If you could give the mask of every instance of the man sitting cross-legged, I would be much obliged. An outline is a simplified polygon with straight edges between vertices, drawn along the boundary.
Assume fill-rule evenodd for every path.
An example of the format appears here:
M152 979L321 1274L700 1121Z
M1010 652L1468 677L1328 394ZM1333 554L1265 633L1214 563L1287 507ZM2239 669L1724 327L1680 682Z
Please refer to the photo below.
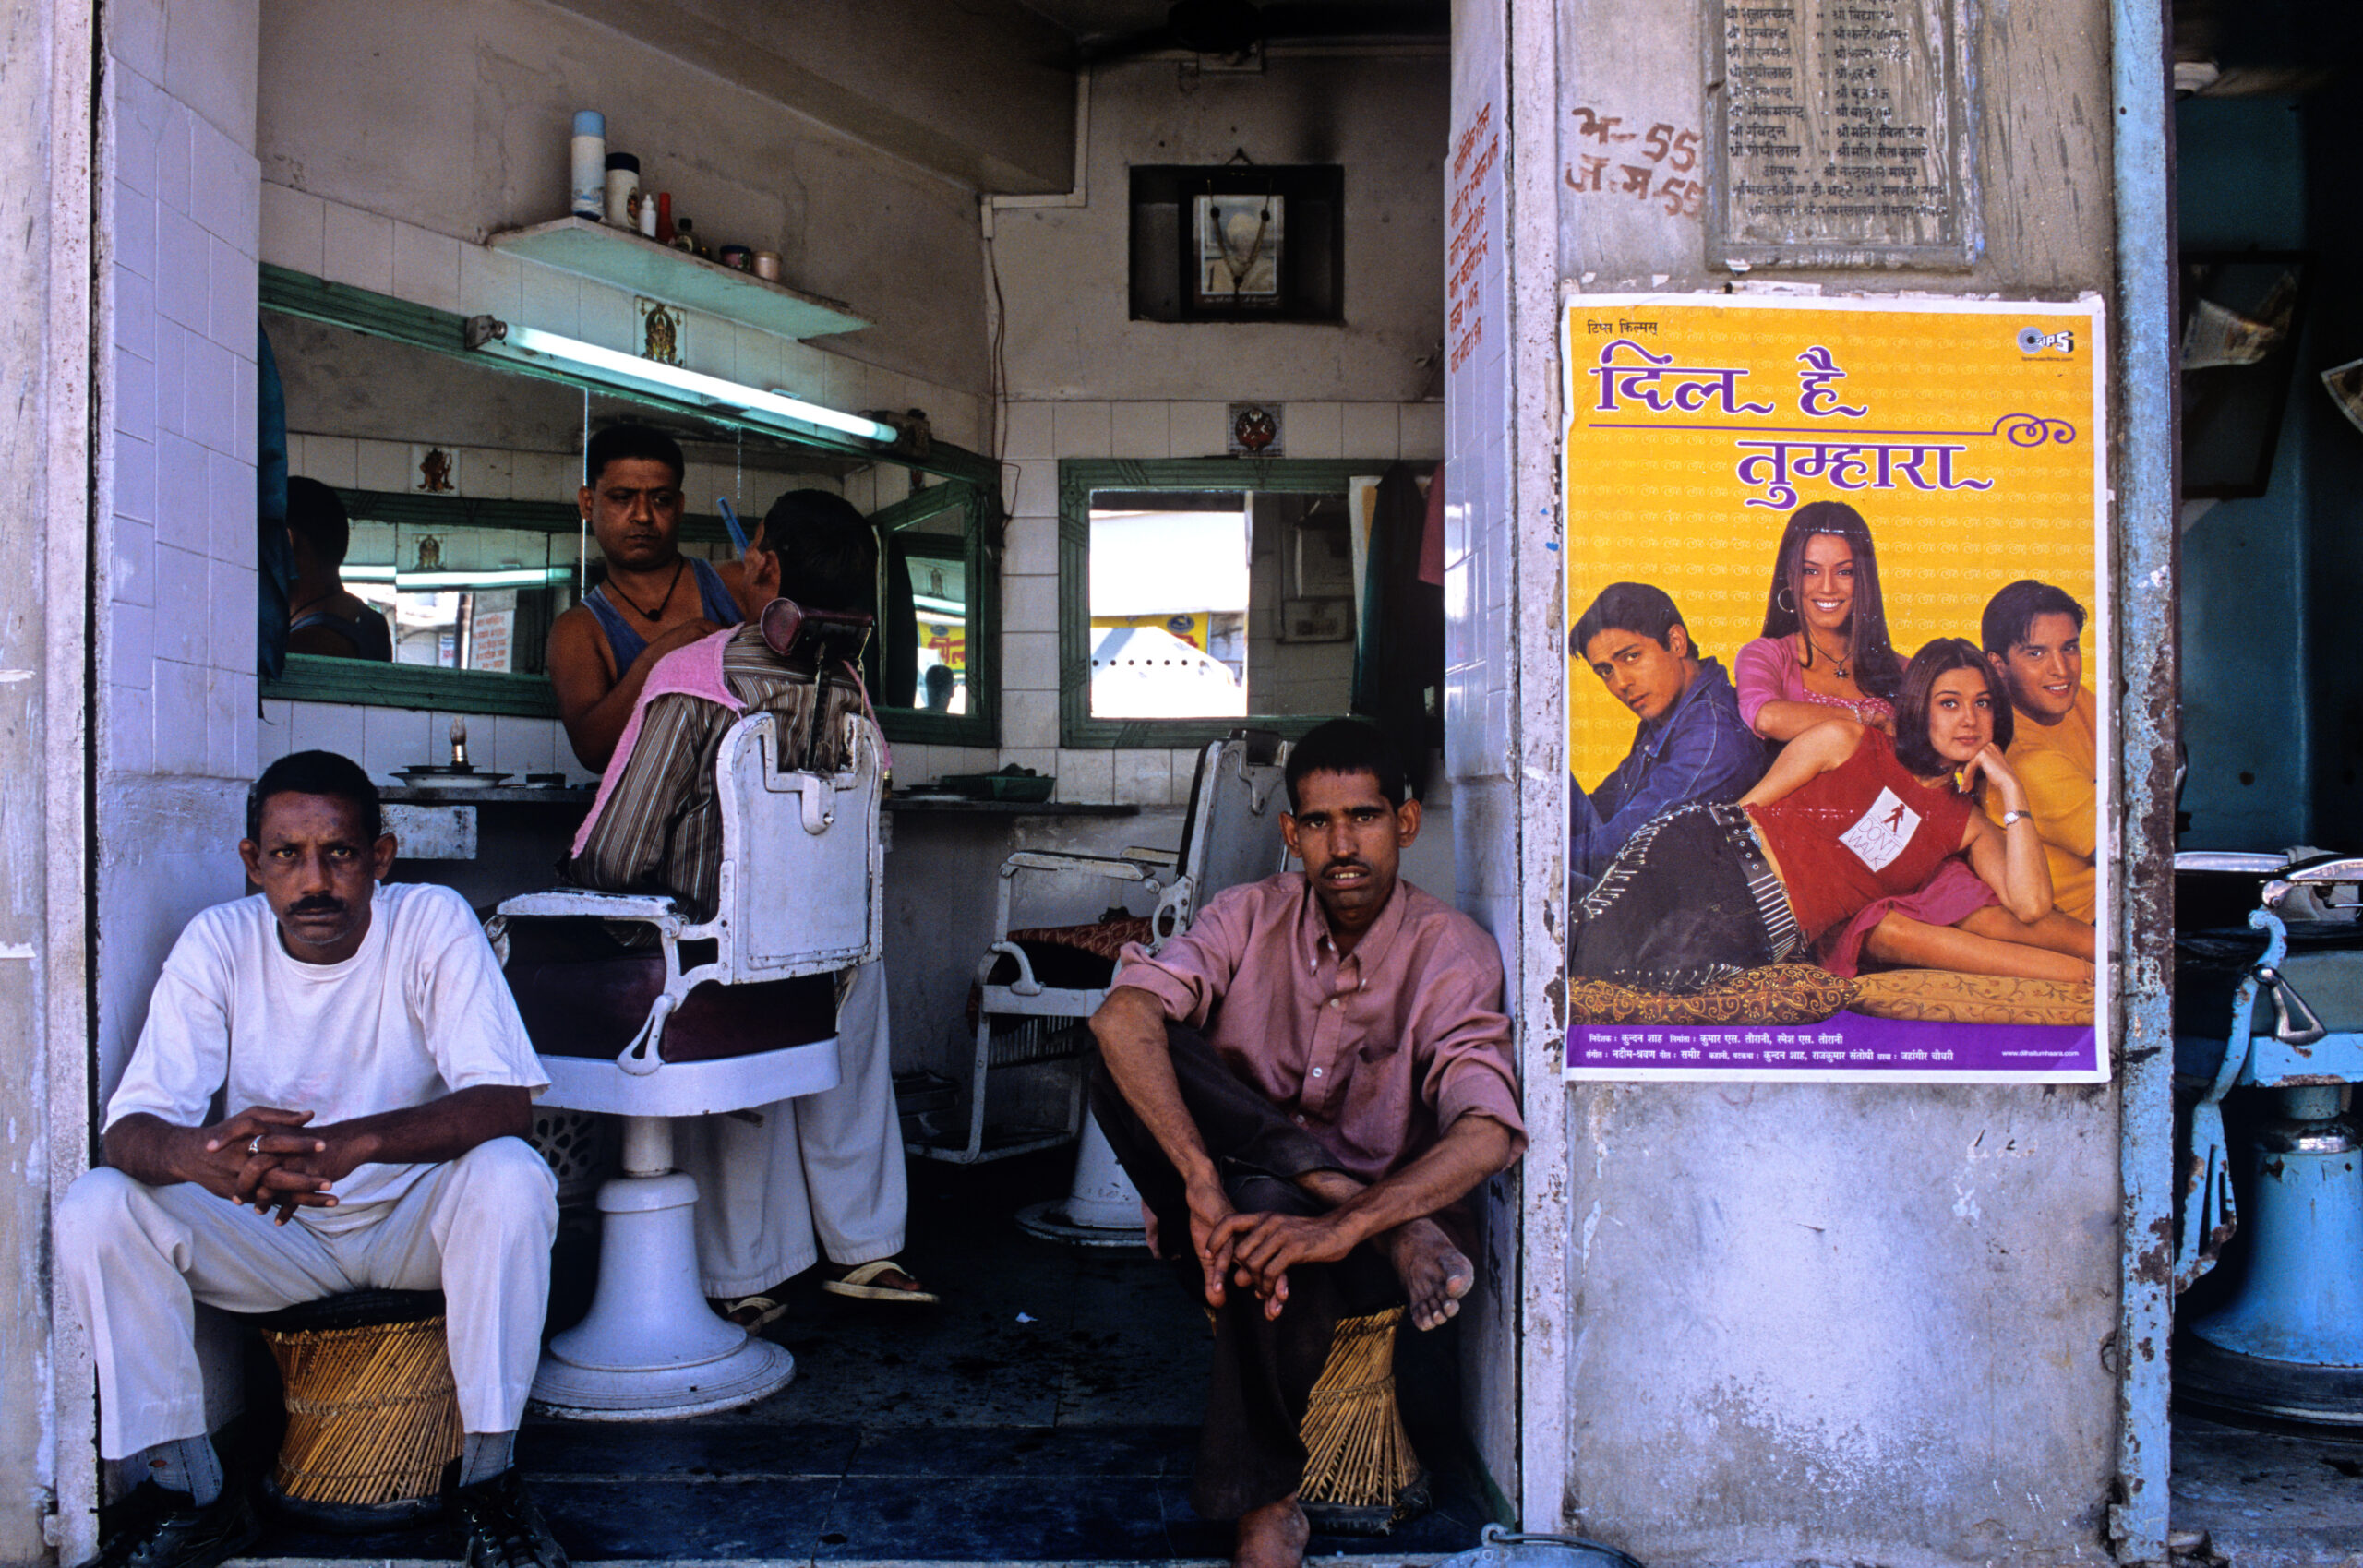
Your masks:
M1496 943L1470 919L1397 877L1399 852L1417 837L1421 813L1385 740L1370 726L1341 720L1313 730L1290 754L1283 835L1304 868L1224 891L1155 956L1129 947L1107 1000L1090 1022L1105 1063L1093 1097L1102 1126L1149 1207L1169 1252L1190 1247L1189 1279L1217 1311L1212 1378L1192 1495L1201 1516L1239 1521L1234 1562L1257 1568L1293 1568L1310 1534L1297 1498L1306 1454L1299 1431L1337 1321L1404 1303L1421 1330L1445 1323L1475 1281L1465 1196L1525 1147Z
M380 882L397 853L371 782L349 759L312 750L271 763L250 791L241 858L260 893L199 912L168 955L126 1072L108 1105L103 1167L78 1178L59 1207L55 1247L66 1287L90 1331L100 1391L102 1454L131 1461L142 1478L96 1562L114 1568L205 1568L251 1543L257 1526L207 1438L191 1302L252 1314L366 1287L445 1292L449 1347L465 1444L450 1481L472 1568L563 1568L566 1560L521 1490L510 1450L538 1358L557 1212L552 1171L522 1138L545 1077L471 907L448 888ZM229 1114L208 1122L217 1095Z

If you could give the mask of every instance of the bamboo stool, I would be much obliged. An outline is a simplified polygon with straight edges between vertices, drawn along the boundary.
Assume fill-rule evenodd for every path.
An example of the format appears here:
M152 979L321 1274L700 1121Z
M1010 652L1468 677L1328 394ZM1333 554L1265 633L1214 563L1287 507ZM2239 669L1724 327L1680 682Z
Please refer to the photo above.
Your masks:
M1299 1500L1316 1531L1379 1536L1424 1511L1430 1502L1425 1475L1399 1416L1394 1371L1395 1345L1403 1308L1338 1321L1323 1371L1313 1387L1300 1432L1308 1454Z
M286 1430L265 1492L282 1512L326 1528L358 1532L397 1528L440 1514L443 1468L462 1452L463 1439L445 1341L444 1299L439 1292L370 1291L332 1297L272 1314L259 1324L283 1380Z

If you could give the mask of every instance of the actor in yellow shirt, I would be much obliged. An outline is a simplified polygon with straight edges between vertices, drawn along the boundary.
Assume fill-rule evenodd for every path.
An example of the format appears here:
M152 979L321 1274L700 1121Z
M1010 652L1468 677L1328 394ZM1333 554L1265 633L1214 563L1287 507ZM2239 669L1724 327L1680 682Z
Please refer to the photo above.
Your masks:
M2005 755L2025 787L2029 807L2045 848L2057 911L2089 924L2094 920L2096 897L2097 750L2094 698L2084 686L2081 635L2087 616L2082 606L2063 590L2030 579L2003 587L1988 604L1982 617L1982 645L2008 688L2017 720L2015 736Z

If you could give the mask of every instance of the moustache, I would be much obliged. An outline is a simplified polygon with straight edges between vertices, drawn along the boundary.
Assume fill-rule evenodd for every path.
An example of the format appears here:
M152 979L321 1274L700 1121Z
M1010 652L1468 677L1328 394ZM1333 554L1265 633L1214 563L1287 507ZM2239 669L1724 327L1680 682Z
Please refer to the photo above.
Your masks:
M1368 863L1357 857L1345 856L1332 859L1324 868L1325 874L1333 871L1350 869L1370 872L1373 868Z
M318 915L339 915L344 913L347 907L344 901L328 895L316 895L301 899L289 907L288 914L292 916Z

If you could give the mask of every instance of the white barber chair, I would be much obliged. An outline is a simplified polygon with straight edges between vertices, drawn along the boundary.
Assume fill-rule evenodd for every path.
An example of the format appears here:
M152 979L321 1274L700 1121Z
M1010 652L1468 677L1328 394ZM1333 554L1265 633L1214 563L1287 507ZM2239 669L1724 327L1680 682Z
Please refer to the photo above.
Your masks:
M783 770L776 714L746 716L728 731L716 766L724 835L717 914L702 925L683 922L669 897L560 890L506 900L487 927L550 1083L546 1104L623 1117L622 1175L601 1187L602 1242L594 1300L583 1322L554 1337L532 1388L536 1407L576 1419L625 1420L692 1416L746 1405L786 1385L795 1371L791 1354L714 1315L699 1288L691 1220L697 1184L673 1167L672 1118L737 1111L832 1088L841 1081L835 1023L836 972L879 956L882 937L880 740L867 720L848 715L850 767L834 776ZM654 927L658 947L624 950L603 934L618 920Z
M968 1094L968 1124L964 1146L912 1145L912 1152L961 1164L994 1158L1080 1137L1075 1173L1066 1199L1033 1205L1018 1215L1021 1227L1044 1239L1083 1245L1138 1245L1142 1237L1139 1196L1085 1105L1089 1040L1084 1023L1106 998L1122 943L1138 940L1153 952L1187 928L1199 908L1217 892L1283 869L1287 856L1277 820L1285 807L1284 745L1274 732L1241 730L1204 748L1197 762L1178 852L1131 850L1120 857L1022 851L1002 866L993 940L978 965L978 1018ZM1098 876L1156 896L1151 915L1065 928L1011 930L1012 892L1020 873ZM993 1072L1052 1059L1052 1047L1072 1062L1066 1121L1061 1127L996 1135L987 1125L987 1086Z

